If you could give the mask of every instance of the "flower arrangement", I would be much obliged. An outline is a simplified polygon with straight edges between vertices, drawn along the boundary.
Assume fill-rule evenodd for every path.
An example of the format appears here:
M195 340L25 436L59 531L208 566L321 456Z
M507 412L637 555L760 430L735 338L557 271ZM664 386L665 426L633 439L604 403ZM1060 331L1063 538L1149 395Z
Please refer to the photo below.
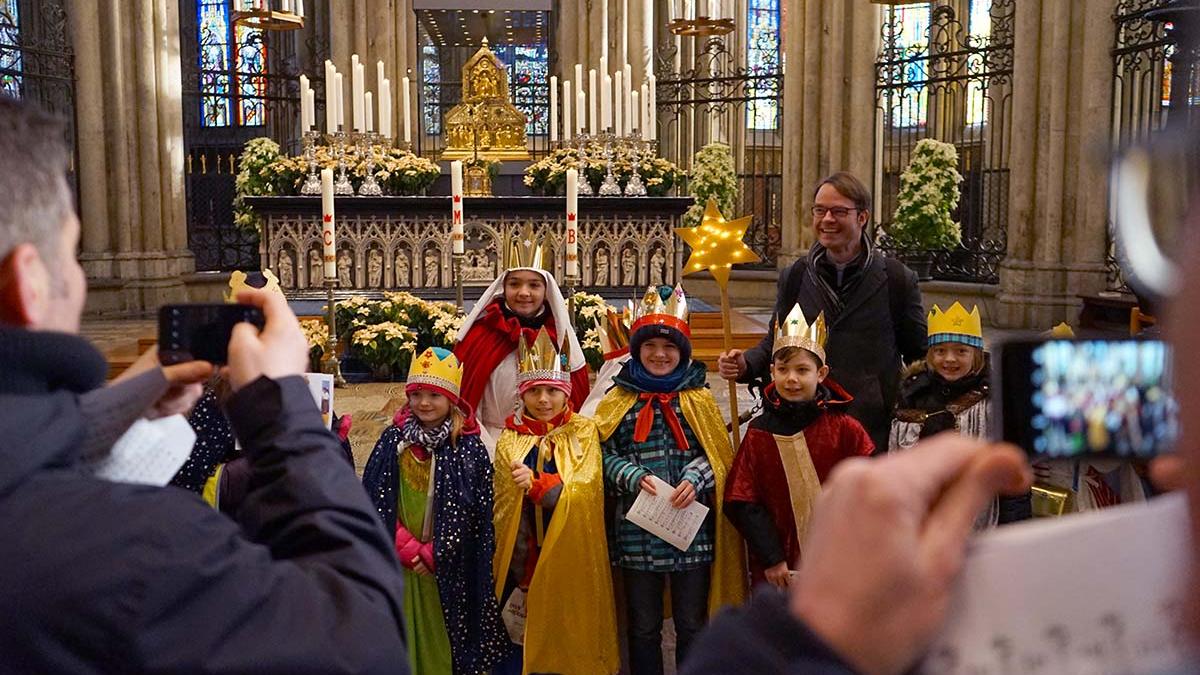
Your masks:
M594 190L598 190L606 175L607 166L604 160L604 146L592 141L587 147L586 166L581 157L578 149L571 147L557 149L546 157L530 165L525 171L524 185L549 196L565 194L566 170L570 168L579 169L589 182ZM663 196L683 178L684 174L673 162L654 155L647 149L638 150L632 146L617 145L613 159L613 171L622 189L635 170L640 174L650 196Z
M954 145L930 139L922 139L914 148L909 164L901 176L901 187L898 196L898 206L885 234L897 248L912 250L949 249L958 246L961 241L961 226L950 217L959 202L962 177L957 169L958 155Z
M571 298L574 308L574 314L571 318L578 339L586 360L593 372L597 372L603 364L603 356L600 343L598 329L600 322L604 320L610 307L601 296L580 291L575 293Z
M239 172L235 182L235 224L246 229L257 229L260 225L257 216L242 202L245 196L296 195L309 169L308 161L303 155L294 157L283 155L277 143L267 138L257 138L248 142L240 159ZM441 171L435 163L402 149L377 145L367 149L375 163L374 168L376 178L386 194L401 195L420 194L437 179ZM346 161L348 174L356 191L367 173L367 156L356 146L347 147ZM314 149L317 170L328 168L337 170L337 159L331 146L321 145Z
M730 146L724 143L714 142L702 147L694 157L689 183L689 191L695 201L682 218L684 227L693 227L700 224L706 205L710 198L715 200L722 213L732 217L738 196L738 185L735 167Z
M322 319L308 318L300 322L309 347L310 372L319 372L319 363L329 346L328 331L326 323Z
M336 311L338 339L348 344L350 354L361 359L379 375L406 374L414 350L435 347L452 348L458 331L464 320L453 303L423 300L407 292L389 292L380 300L371 300L363 296L354 296L338 303ZM395 329L383 330L383 326L397 326L405 331L400 349L394 342L401 339Z
M356 327L353 332L350 343L353 350L379 379L389 379L395 374L407 373L417 346L417 334L408 327L391 321Z

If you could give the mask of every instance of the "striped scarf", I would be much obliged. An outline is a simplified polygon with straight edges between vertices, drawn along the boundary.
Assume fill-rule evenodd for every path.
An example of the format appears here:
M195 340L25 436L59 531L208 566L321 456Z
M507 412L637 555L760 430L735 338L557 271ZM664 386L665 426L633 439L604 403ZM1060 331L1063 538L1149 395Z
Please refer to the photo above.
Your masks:
M832 316L827 316L827 320L831 320L839 315L844 309L843 295L847 295L850 290L856 285L859 279L842 287L842 293L832 287L826 279L819 272L818 267L827 255L827 249L819 243L814 243L808 254L808 263L806 271L812 281L822 293L831 309ZM874 254L874 249L869 237L864 232L862 239L863 253L859 276L868 269L873 260Z

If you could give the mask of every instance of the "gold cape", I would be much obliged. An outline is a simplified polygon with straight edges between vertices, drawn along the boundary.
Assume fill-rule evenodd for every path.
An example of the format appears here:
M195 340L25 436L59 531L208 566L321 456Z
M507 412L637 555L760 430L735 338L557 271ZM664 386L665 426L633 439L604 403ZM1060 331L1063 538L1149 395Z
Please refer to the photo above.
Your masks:
M740 535L723 513L723 500L726 478L733 459L733 450L723 417L708 389L684 389L679 396L680 406L685 419L703 447L715 477L714 505L716 544L715 559L711 576L708 606L710 618L723 607L740 605L745 600L747 577L744 544ZM608 439L639 397L635 393L618 386L611 389L600 402L594 417L601 439Z
M588 673L616 673L619 665L614 598L604 521L602 458L595 425L585 417L575 413L566 424L551 431L542 441L550 446L563 486L528 590L523 672ZM498 439L495 456L495 488L494 521L496 536L494 571L497 598L501 596L517 536L525 491L518 488L511 478L511 462L523 460L540 438L505 429Z

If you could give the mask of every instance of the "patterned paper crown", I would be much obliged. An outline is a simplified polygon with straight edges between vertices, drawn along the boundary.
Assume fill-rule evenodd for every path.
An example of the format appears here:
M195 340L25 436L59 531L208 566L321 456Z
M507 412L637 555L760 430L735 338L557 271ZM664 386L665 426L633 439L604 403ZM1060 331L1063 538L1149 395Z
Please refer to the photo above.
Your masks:
M462 374L461 364L452 352L441 348L429 347L412 361L407 381L408 385L424 384L442 389L451 394L456 398L459 396Z
M526 223L523 231L510 237L506 244L505 270L523 268L540 269L549 271L552 261L551 251L552 243L552 238L550 234L546 234L540 240L535 234L531 223Z
M654 286L649 287L640 303L634 307L634 319L631 329L631 333L644 326L653 325L663 325L677 329L685 336L690 338L689 315L688 304L682 286L676 285L665 303L658 288Z
M974 305L970 313L957 300L944 313L936 303L928 316L928 346L949 342L956 342L983 349L982 324L978 307Z
M597 329L601 352L608 359L614 358L628 352L629 348L630 331L633 309L633 301L631 300L623 312L618 313L611 308L608 309L607 315L598 322Z
M818 356L823 364L826 360L825 346L828 338L827 326L823 312L819 313L815 321L809 324L798 302L783 320L777 323L774 339L773 355L786 347L796 347L804 349Z
M262 275L266 280L266 284L262 288L257 288L247 283L247 274L242 271L235 271L231 273L229 284L229 291L225 296L225 300L228 304L237 302L237 297L240 292L247 290L263 290L283 294L277 278L270 269L263 270Z
M565 339L561 351L557 348L546 329L541 328L531 346L523 333L519 340L518 351L518 371L517 380L518 384L528 382L547 381L570 382L569 357L569 340Z

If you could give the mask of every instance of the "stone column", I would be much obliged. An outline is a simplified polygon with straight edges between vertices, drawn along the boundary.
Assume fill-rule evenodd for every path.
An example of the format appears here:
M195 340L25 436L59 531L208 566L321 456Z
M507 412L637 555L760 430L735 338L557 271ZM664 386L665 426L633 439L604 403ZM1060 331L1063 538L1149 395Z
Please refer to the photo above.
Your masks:
M786 0L786 25L784 35L787 68L784 77L784 120L783 165L784 185L782 246L779 259L781 269L806 252L812 240L807 212L811 205L811 189L820 178L838 170L849 170L869 184L872 169L875 116L874 89L874 62L878 49L879 7L864 0Z
M1046 328L1062 320L1075 321L1080 303L1077 295L1102 290L1105 285L1105 250L1107 219L1107 161L1102 151L1109 143L1112 65L1110 51L1114 39L1110 0L1088 0L1064 4L1054 0L1022 0L1016 7L1013 93L1013 139L1010 153L1008 255L1001 267L997 322L1005 327Z
M187 248L185 203L178 3L171 0L114 0L104 3L70 0L68 10L78 77L76 109L80 150L80 214L83 230L81 261L95 291L89 299L89 312L139 313L152 311L163 303L185 299L184 275L194 271L194 258Z

